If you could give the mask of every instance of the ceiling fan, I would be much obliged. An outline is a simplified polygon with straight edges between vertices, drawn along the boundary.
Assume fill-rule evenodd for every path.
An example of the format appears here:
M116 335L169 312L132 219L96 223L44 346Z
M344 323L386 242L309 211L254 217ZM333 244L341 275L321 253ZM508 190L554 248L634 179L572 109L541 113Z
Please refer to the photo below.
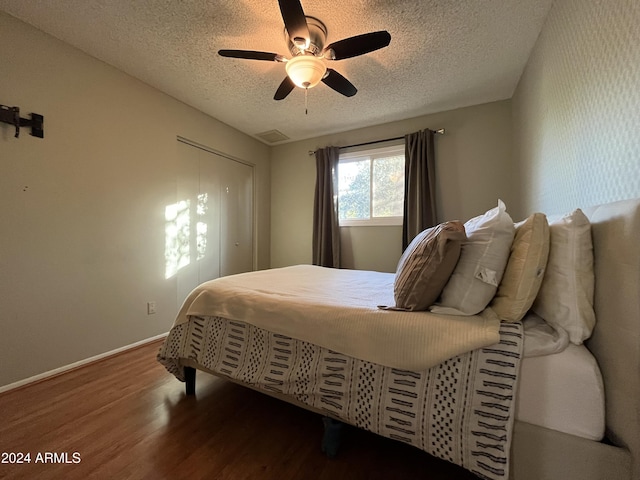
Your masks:
M321 81L334 90L348 97L354 96L358 90L351 82L335 70L326 66L324 60L341 60L365 54L388 46L391 40L390 34L386 31L373 32L351 37L326 45L327 29L323 22L314 17L306 16L299 0L278 0L285 27L285 35L292 58L290 59L278 54L258 51L240 50L219 50L219 56L253 60L284 62L287 75L278 88L274 96L274 100L283 100L297 86L306 90L315 86Z

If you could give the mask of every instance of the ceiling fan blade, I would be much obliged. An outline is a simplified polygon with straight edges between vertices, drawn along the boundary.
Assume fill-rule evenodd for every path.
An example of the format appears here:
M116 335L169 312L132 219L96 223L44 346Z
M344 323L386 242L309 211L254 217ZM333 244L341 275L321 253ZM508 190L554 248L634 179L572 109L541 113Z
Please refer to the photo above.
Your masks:
M364 34L344 39L333 43L327 46L324 51L325 57L331 60L340 60L357 56L371 52L388 46L391 40L390 34L386 31L378 31Z
M348 80L338 72L329 68L327 69L328 75L322 79L322 82L339 93L340 93L348 97L354 96L357 92L356 87Z
M279 0L279 4L285 27L292 42L300 48L304 49L308 47L310 43L310 35L305 15L301 4L299 0Z
M278 54L266 52L243 50L219 50L218 54L225 57L254 60L273 61L282 62L286 60L283 56Z
M278 88L274 96L274 100L282 100L287 97L290 92L295 88L295 85L287 75Z

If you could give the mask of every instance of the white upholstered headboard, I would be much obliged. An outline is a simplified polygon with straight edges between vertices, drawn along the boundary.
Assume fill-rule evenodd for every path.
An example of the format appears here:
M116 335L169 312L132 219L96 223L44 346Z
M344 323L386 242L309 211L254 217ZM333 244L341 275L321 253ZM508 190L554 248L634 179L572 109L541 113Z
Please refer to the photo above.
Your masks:
M640 478L640 199L633 199L584 209L592 224L596 281L594 305L597 321L592 338L587 341L587 345L596 358L603 373L606 399L606 414L607 436L614 444L628 448L632 454L633 478Z

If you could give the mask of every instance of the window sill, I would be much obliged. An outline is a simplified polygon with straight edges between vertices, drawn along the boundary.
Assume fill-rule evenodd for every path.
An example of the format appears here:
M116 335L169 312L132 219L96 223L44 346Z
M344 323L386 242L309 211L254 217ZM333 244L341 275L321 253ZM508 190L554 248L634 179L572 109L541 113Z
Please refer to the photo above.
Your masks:
M375 227L380 226L402 226L403 221L402 217L385 217L383 218L378 218L362 220L341 220L339 223L339 227L364 227L371 226Z

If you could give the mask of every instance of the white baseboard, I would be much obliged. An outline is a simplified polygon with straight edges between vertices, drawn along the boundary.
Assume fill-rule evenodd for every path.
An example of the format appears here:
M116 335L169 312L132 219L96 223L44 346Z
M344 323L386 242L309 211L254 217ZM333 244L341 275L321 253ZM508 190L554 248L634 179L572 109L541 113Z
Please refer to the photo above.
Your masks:
M3 386L0 386L0 393L18 388L28 384L37 382L47 378L55 376L65 372L97 361L120 353L146 344L151 343L166 337L168 332L136 342L89 358L52 370Z

